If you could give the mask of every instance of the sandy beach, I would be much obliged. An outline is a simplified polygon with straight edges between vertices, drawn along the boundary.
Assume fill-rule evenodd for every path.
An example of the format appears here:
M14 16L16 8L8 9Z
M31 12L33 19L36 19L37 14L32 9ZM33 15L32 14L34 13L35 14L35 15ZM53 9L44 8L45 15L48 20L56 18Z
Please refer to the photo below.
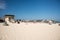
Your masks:
M59 24L54 24L50 25L46 23L27 23L21 22L20 24L16 24L15 22L15 24L11 24L8 26L6 26L0 25L0 40L60 40L60 26L57 25Z

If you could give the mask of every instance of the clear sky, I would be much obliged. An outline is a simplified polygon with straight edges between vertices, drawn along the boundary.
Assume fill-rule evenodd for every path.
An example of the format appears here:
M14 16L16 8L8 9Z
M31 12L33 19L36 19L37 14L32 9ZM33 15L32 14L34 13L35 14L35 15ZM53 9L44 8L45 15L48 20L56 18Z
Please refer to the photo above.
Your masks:
M60 20L60 0L0 0L0 17L1 17L6 14L12 14L16 16L15 18L18 19L47 19Z

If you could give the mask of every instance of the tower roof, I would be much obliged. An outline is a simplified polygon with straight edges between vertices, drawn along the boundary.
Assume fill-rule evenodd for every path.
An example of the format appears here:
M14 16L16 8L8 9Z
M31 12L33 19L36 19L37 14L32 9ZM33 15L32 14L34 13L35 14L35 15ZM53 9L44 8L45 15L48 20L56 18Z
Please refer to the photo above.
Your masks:
M14 17L14 15L4 15L6 16L10 16Z

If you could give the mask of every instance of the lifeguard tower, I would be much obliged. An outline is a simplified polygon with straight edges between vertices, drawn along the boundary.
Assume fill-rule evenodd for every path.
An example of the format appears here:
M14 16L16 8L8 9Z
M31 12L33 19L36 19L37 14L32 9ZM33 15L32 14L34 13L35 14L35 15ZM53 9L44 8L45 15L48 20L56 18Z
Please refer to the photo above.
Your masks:
M14 15L5 15L4 18L6 22L13 22L14 20Z

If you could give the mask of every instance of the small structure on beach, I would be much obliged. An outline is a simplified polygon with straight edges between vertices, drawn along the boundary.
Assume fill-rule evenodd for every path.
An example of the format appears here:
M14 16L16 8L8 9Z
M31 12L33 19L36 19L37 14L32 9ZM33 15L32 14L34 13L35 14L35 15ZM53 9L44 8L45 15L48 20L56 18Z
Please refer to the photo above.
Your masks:
M14 19L14 15L6 15L4 16L6 20L7 17L9 20Z
M14 23L15 22L14 19L14 15L6 15L4 16L5 24L5 25L9 25L10 22Z
M15 22L14 21L14 15L5 15L4 17L5 21Z

